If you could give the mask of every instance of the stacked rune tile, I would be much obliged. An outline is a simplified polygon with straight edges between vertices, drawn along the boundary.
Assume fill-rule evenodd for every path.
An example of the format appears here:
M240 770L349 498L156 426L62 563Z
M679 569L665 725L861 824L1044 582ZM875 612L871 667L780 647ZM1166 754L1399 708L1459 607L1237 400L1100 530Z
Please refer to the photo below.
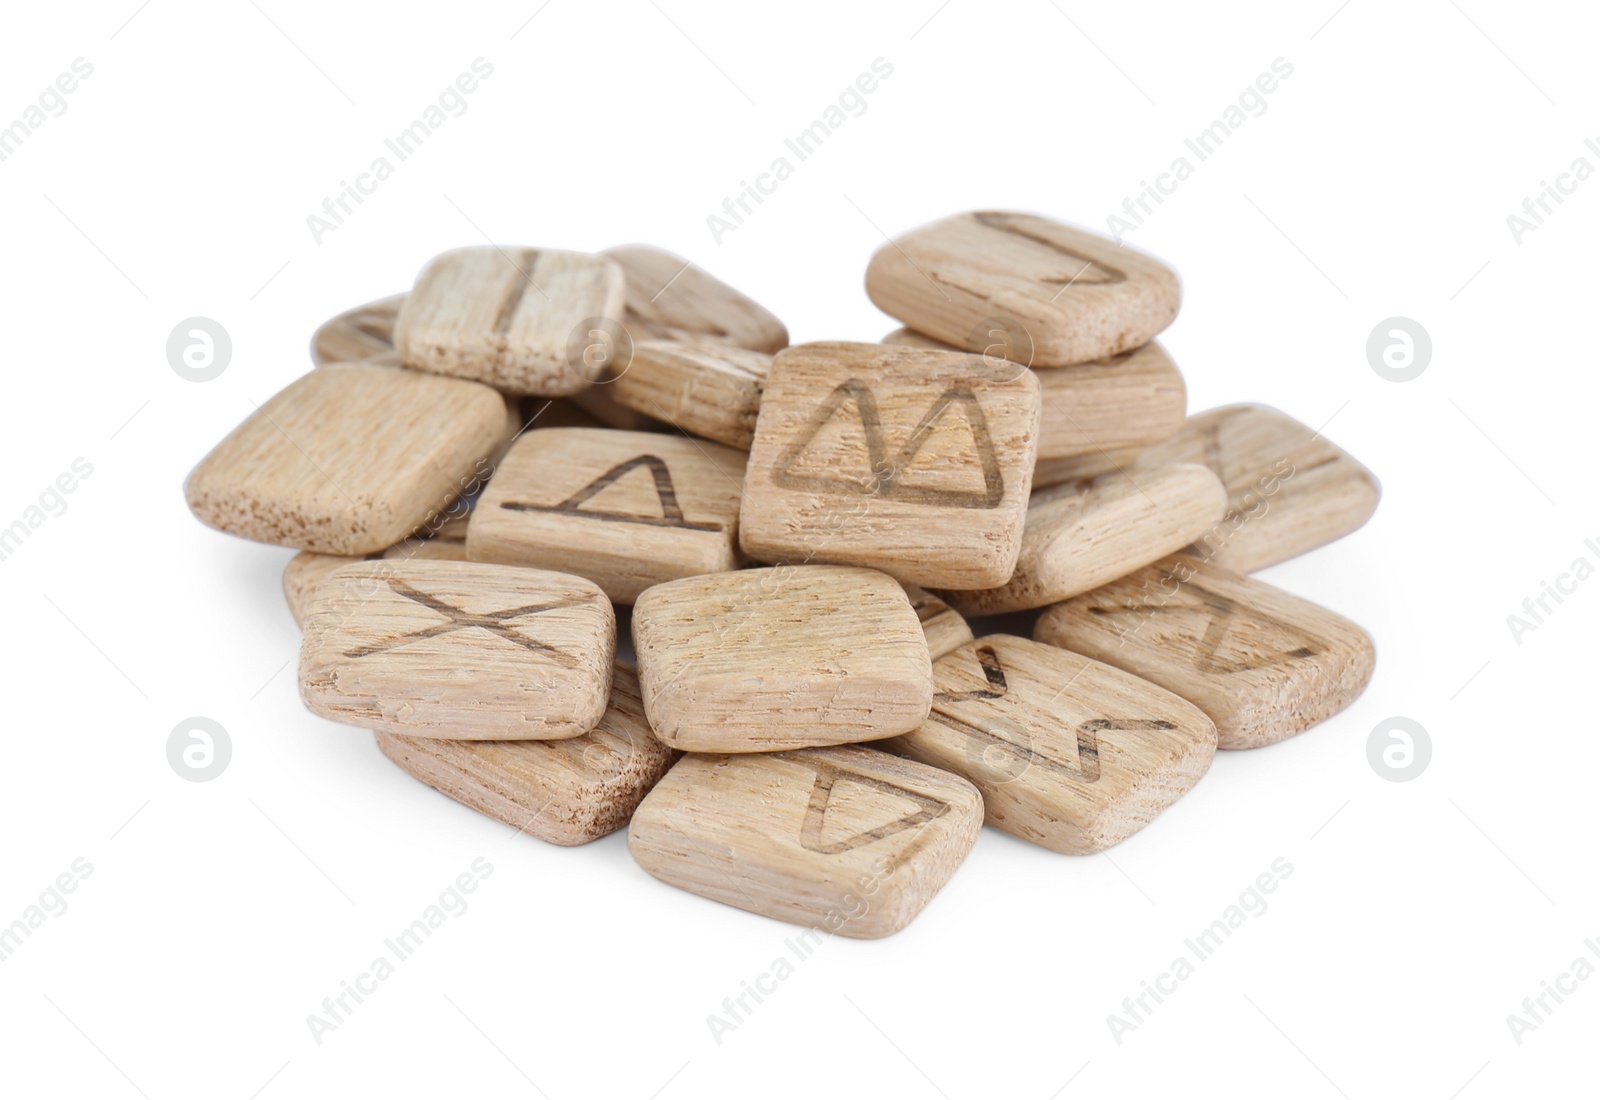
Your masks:
M302 635L299 690L312 713L374 732L383 755L455 800L553 844L580 845L626 827L635 861L659 880L735 907L857 938L885 936L906 927L957 870L985 824L1059 854L1094 854L1145 828L1204 776L1217 751L1280 743L1340 711L1362 692L1374 667L1372 640L1345 618L1249 575L1356 530L1377 507L1377 481L1355 459L1299 421L1257 404L1186 415L1184 379L1156 338L1178 314L1178 278L1154 258L1032 214L975 211L917 229L878 250L865 273L869 297L904 325L881 341L790 344L783 323L751 299L669 252L633 245L597 254L510 247L465 248L433 259L409 292L342 314L315 333L313 369L268 401L203 459L185 485L191 510L210 527L295 549L283 586ZM631 626L635 665L617 658L618 607ZM1005 613L1011 633L968 621ZM1018 612L1032 613L1031 637L1017 636Z

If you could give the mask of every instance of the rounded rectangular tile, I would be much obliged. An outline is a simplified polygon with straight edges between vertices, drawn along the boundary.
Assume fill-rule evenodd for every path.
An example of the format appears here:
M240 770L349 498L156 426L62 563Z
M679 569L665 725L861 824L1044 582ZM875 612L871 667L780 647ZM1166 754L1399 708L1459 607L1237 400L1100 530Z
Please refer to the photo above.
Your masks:
M260 407L202 460L186 481L185 492L191 510L205 524L250 539L325 553L356 556L381 551L406 537L481 483L507 436L507 405L494 389L472 382L365 364L337 364L303 375Z
M947 591L941 594L955 609L967 616L1000 614L1042 607L1092 589L1184 547L1210 528L1224 512L1226 495L1219 480L1203 466L1178 464L1130 476L1119 473L1034 494L1015 573L1005 585L982 591Z
M659 880L718 902L825 933L865 939L891 935L911 923L969 854L982 825L982 801L970 783L954 775L867 748L843 746L758 755L689 755L680 760L639 806L630 828L629 849L640 866Z
M707 339L770 354L788 345L788 331L776 316L744 294L673 253L648 245L625 245L605 250L602 255L616 262L626 274L626 326L636 343L644 339Z
M890 750L967 778L981 791L988 825L1065 854L1087 854L1107 849L1139 831L1198 782L1210 766L1217 746L1217 729L1203 712L1173 693L1105 664L1033 640L994 634L971 642L935 662L936 693L930 718L918 730L885 743Z
M1218 524L1197 539L1194 553L1238 572L1247 573L1284 561L1341 537L1361 527L1375 512L1381 492L1376 477L1361 463L1313 429L1276 409L1261 405L1233 405L1191 415L1173 437L1143 449L1040 463L1035 475L1036 488L1097 476L1119 467L1132 473L1182 462L1203 463L1219 477L1228 491L1228 509Z
M615 669L608 708L595 728L574 738L549 741L475 742L401 736L380 732L375 735L381 751L409 774L465 805L547 842L569 846L587 843L626 826L641 801L679 755L655 739L645 718L634 672L619 664Z
M666 581L738 568L741 560L738 545L739 506L746 455L734 449L673 435L576 428L526 431L510 448L475 508L465 547L469 560L546 568L574 573L596 582L614 602L631 603L647 588Z
M631 626L647 713L658 736L672 747L705 752L753 752L874 740L913 728L926 716L932 695L930 657L921 624L902 587L877 570L831 566L798 566L745 570L669 582L646 591L636 603Z
M865 287L875 304L910 327L953 346L968 348L990 327L1013 331L1013 344L1033 349L1025 361L1041 368L1094 362L1145 345L1169 325L1179 309L1180 289L1177 276L1163 264L1125 244L1039 216L1013 212L985 211L959 214L911 231L880 247L868 265Z
M419 370L479 380L511 394L569 395L587 387L603 373L586 362L585 353L614 326L620 332L624 298L624 276L620 267L606 258L585 253L481 245L443 253L427 264L400 310L394 328L394 341L402 364Z
M1298 734L1344 709L1366 689L1376 659L1371 639L1359 626L1336 614L1275 587L1187 555L1174 555L1100 588L1048 609L1035 626L1035 638L1122 668L1196 703L1216 724L1222 749L1247 749L1275 743Z
M689 341L652 340L635 342L628 367L609 385L616 402L690 432L748 451L752 443L764 385L772 360L770 355L704 339Z
M394 347L393 332L395 321L407 295L402 293L372 302L341 314L319 326L312 339L312 361L318 366L347 362L380 362L386 365L398 365L399 359Z
M747 554L768 562L828 562L877 568L906 583L945 588L986 588L1010 577L1020 548L1038 436L1040 387L1033 373L1014 364L989 362L979 356L873 344L817 343L788 348L775 357L762 398L741 510L741 541Z
M535 569L435 560L373 561L343 567L321 580L306 616L299 668L302 697L310 711L333 720L402 735L470 740L541 740L574 737L596 726L606 709L615 651L615 617L610 603L595 585L578 577Z

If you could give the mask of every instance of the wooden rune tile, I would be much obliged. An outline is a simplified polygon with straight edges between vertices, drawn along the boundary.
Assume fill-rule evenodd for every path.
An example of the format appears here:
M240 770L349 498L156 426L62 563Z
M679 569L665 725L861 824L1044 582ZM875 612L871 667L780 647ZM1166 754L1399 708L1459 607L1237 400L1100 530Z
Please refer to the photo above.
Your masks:
M526 431L512 446L476 506L466 545L469 560L533 566L574 573L596 582L614 602L632 603L643 590L665 581L738 568L740 561L737 530L746 454L731 448L674 435L577 428Z
M583 358L597 326L621 324L625 282L621 268L606 258L578 252L485 246L458 249L436 257L423 271L399 312L393 332L401 363L414 369L478 380L511 394L567 395L584 389L599 378Z
M609 706L597 726L578 737L549 741L465 741L401 736L379 732L375 735L380 749L405 771L461 803L532 836L559 845L581 845L625 827L637 806L679 755L655 739L645 718L634 672L620 664L615 667Z
M748 451L752 443L764 383L773 359L769 354L702 339L677 341L653 340L635 342L629 368L606 387L617 402L694 434Z
M544 740L574 737L596 726L606 709L615 651L615 619L611 605L597 587L581 578L542 570L438 560L376 561L346 566L325 578L315 592L306 619L299 668L302 698L312 712L337 721L402 735L469 740Z
M626 245L605 250L600 254L617 263L625 271L627 292L625 325L636 344L645 339L709 339L770 354L788 345L787 329L776 316L742 293L684 259L662 249L644 245Z
M926 716L932 693L930 657L922 626L902 587L877 570L837 566L798 566L744 570L676 580L645 591L634 607L632 630L645 706L658 738L686 751L753 752L873 740L914 728Z
M407 296L403 293L382 299L343 313L325 323L316 330L312 344L312 359L317 366L348 362L366 362L398 366L399 360L393 341L393 328L400 309Z
M828 562L877 568L906 583L943 588L987 588L1010 577L1020 550L1038 434L1040 389L1033 373L1014 364L987 362L980 356L873 344L819 343L788 348L775 357L763 394L741 509L741 544L752 557L769 562Z
M769 754L684 756L649 794L634 815L629 837L630 852L641 867L662 881L711 900L777 919L852 938L879 938L902 930L920 913L970 852L982 824L982 801L970 783L954 775L865 747L843 746Z
M1198 781L1210 766L1217 746L1217 731L1206 714L1174 694L1120 670L1052 646L1007 635L991 635L966 644L935 663L936 692L933 711L920 729L887 742L885 748L969 779L982 793L987 824L1052 850L1069 854L1089 854L1115 845L1147 825Z
M1376 478L1366 467L1312 428L1275 409L1260 405L1233 405L1192 415L1172 438L1141 450L1039 463L1035 481L1041 487L1093 477L1119 467L1132 473L1182 462L1203 463L1221 479L1228 492L1228 508L1221 524L1198 541L1192 553L1243 574L1281 562L1344 536L1362 526L1375 512L1381 492Z
M1072 483L1034 494L1015 574L1005 585L982 591L945 591L941 595L965 616L998 614L1042 607L1092 589L1184 547L1212 527L1225 510L1225 493L1218 479L1204 466L1180 464L1131 475L1109 474L1085 483Z
M1048 609L1035 626L1035 638L1122 668L1193 702L1215 722L1222 749L1247 749L1275 743L1298 734L1344 709L1364 691L1375 665L1373 641L1359 626L1332 612L1268 584L1186 555L1174 555L1100 588Z
M877 250L866 273L867 292L877 306L912 328L953 346L969 348L976 334L990 327L1010 328L1019 334L1019 342L1032 347L1031 365L1041 368L1094 362L1150 343L1177 315L1181 293L1177 276L1162 263L1124 244L1038 216L1006 212L968 212L912 230Z
M505 401L491 388L472 382L365 364L337 364L305 374L258 408L195 468L184 487L189 506L202 523L242 537L329 554L358 556L380 551L406 537L479 483L505 440L509 426Z

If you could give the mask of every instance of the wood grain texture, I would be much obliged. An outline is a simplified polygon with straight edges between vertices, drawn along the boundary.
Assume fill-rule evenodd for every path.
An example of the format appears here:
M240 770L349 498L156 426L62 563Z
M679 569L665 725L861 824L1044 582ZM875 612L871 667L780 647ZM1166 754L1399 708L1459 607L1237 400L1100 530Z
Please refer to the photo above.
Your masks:
M748 451L751 447L764 384L773 358L768 354L707 340L648 340L635 343L629 367L609 387L612 397L622 405L667 422L685 431Z
M918 730L885 743L893 751L968 779L982 792L987 824L1056 852L1083 855L1107 849L1139 831L1192 787L1210 767L1217 745L1217 729L1202 711L1171 692L1112 667L1042 643L1005 635L991 635L964 645L935 663L936 696L931 716Z
M971 640L973 636L970 627L961 615L935 595L917 586L905 585L906 594L921 623L931 659L936 660Z
M630 668L615 666L609 706L598 724L586 733L564 740L474 742L400 736L379 732L375 735L381 751L409 774L467 806L546 842L568 846L585 844L626 826L640 802L671 766L678 754L659 742L650 731L639 696L636 678Z
M1191 552L1237 572L1252 572L1322 546L1361 527L1375 511L1381 494L1378 481L1366 467L1313 429L1277 410L1261 405L1233 405L1192 415L1172 438L1139 451L1113 453L1039 464L1034 482L1041 487L1098 476L1118 466L1132 473L1189 461L1204 464L1221 479L1228 491L1228 510L1220 523L1201 537Z
M682 258L664 250L648 245L626 245L608 249L601 254L617 263L626 274L626 326L636 343L644 339L709 339L770 354L788 345L788 332L779 318L744 294Z
M1041 386L1041 419L1037 453L1040 461L1150 445L1172 436L1183 425L1186 403L1186 387L1180 372L1160 343L1154 342L1100 361L1069 367L1039 369L1035 372ZM883 338L885 344L957 351L962 350L903 327ZM969 349L990 358L1003 358L1010 348L1001 331L986 345Z
M975 333L996 325L1018 331L1018 346L1032 345L1031 364L1042 368L1094 362L1150 343L1177 315L1180 299L1179 279L1168 267L1124 244L1035 215L1006 212L970 212L943 219L900 236L875 252L866 272L866 290L876 305L908 326L948 344L967 348Z
M1186 555L1174 555L1110 584L1048 609L1035 626L1035 638L1114 665L1171 691L1199 706L1217 725L1220 749L1246 749L1272 744L1300 733L1346 708L1366 689L1376 658L1372 640L1359 626L1332 612L1265 583Z
M482 384L371 365L340 364L307 373L265 403L228 436L191 473L184 489L191 510L205 524L246 538L325 553L358 556L386 549L478 485L505 439L508 427L506 405L499 394Z
M637 863L655 878L700 896L758 914L851 938L883 938L905 928L927 905L969 853L982 826L982 800L970 783L956 776L864 747L847 746L755 755L689 755L680 760L639 806L630 828L629 847ZM800 941L821 938L809 932Z
M874 740L913 728L926 717L932 694L931 664L922 626L902 587L884 574L869 569L829 566L799 566L744 570L668 582L645 591L634 606L632 633L646 709L658 738L674 747L697 752L753 752Z
M741 509L741 544L751 556L767 562L829 562L878 568L907 583L941 588L986 588L1010 577L1020 548L1038 436L1040 387L1032 372L1009 363L991 363L978 356L872 344L818 343L789 348L775 357L763 395Z
M301 550L286 565L282 581L285 599L296 625L302 627L313 595L323 579L342 566L367 560L371 557L330 555ZM453 560L465 560L464 540L469 514L454 512L441 514L436 524L384 551L382 558L406 560L417 556Z
M513 445L478 502L465 547L469 560L533 566L574 573L594 581L617 603L632 603L644 589L665 581L734 569L742 563L738 545L739 504L746 457L742 451L675 435L574 428L540 428L525 433Z
M602 257L577 252L485 246L457 249L438 256L424 269L400 310L394 329L394 339L402 364L415 369L477 380L512 394L568 395L587 388L594 379L580 356L570 352L575 335L580 348L585 344L585 323L599 318L622 323L625 280L620 266Z
M320 554L302 550L294 556L285 567L282 584L285 600L295 624L303 629L312 598L323 580L340 567L365 561L365 557Z
M1117 474L1036 494L1028 514L1022 549L1014 575L1003 585L983 591L946 591L940 594L957 610L967 616L998 614L1042 607L1095 588L1186 546L1215 523L1226 507L1226 493L1217 478L1203 466L1179 464L1128 476Z
M345 566L322 580L307 614L299 668L302 698L312 712L333 720L402 735L470 740L544 740L574 737L596 726L607 707L615 650L615 616L600 589L581 578L542 570L434 560L378 561Z
M373 362L383 365L399 365L399 358L393 343L393 328L400 309L408 295L402 293L372 302L341 314L321 325L314 334L311 349L313 361L317 366L348 362Z

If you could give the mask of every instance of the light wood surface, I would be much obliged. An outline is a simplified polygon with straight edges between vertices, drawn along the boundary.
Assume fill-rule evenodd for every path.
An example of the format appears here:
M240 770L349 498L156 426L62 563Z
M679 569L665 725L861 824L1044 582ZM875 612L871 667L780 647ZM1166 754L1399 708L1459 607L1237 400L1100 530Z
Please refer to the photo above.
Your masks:
M1177 464L1133 475L1109 474L1089 482L1065 485L1034 495L1015 573L1006 584L983 591L944 591L942 597L965 616L998 614L1042 607L1090 590L1186 546L1214 524L1226 508L1226 494L1219 480L1204 466Z
M922 625L931 659L935 660L973 639L970 627L962 616L937 596L917 586L905 585L905 592Z
M343 556L301 551L289 561L283 575L283 589L290 612L297 626L302 626L313 595L323 579L341 566L369 560L370 556ZM407 560L413 557L437 558L444 560L465 560L465 534L470 513L453 512L440 514L436 531L431 527L388 548L379 556L389 559Z
M983 822L982 800L970 783L954 775L870 749L846 746L754 755L689 755L680 760L637 809L630 830L629 849L640 866L657 879L715 901L780 920L851 938L879 938L900 931L920 913L970 852Z
M645 339L711 339L766 353L775 352L788 344L787 329L776 316L744 294L682 258L664 250L648 245L624 245L605 250L602 255L618 263L625 272L627 289L625 323L636 344Z
M1201 710L1171 692L1105 664L1036 641L993 634L964 645L935 663L936 692L932 714L918 730L887 742L885 748L968 779L982 792L987 824L1059 853L1086 855L1116 845L1141 829L1191 788L1209 768L1217 746L1217 729Z
M507 408L498 392L477 383L370 365L340 364L307 373L258 408L195 468L184 487L190 508L203 523L241 537L325 553L357 556L380 551L406 537L486 476L508 430Z
M737 533L745 454L737 450L676 435L575 428L540 428L524 433L504 457L474 511L465 549L470 560L532 566L574 573L596 582L614 602L631 603L645 589L664 581L734 569L741 563Z
M763 395L741 509L742 546L753 557L768 562L829 562L878 568L907 583L944 588L986 588L1010 577L1020 548L1038 436L1040 387L1032 372L1010 363L991 363L978 356L875 344L817 343L788 348L775 357Z
M285 599L296 626L303 628L312 598L323 580L340 567L365 561L365 557L321 554L302 550L294 556L285 567L282 583Z
M912 729L926 716L932 695L931 662L921 624L902 587L884 574L869 569L829 566L799 566L738 571L673 581L647 590L634 605L632 632L646 709L658 737L673 747L700 752L752 752L873 740Z
M606 709L615 651L615 619L611 605L595 585L578 577L536 569L434 560L377 561L346 566L324 578L313 596L305 624L299 670L302 698L312 712L336 721L402 735L472 740L542 740L574 737L596 726Z
M908 326L953 346L969 348L976 333L992 327L1013 327L1018 345L1032 344L1031 364L1040 368L1093 362L1145 345L1169 325L1179 309L1180 291L1177 275L1160 262L1124 244L1032 214L985 211L959 214L913 230L877 249L866 271L866 290L876 305Z
M1040 383L1042 410L1037 454L1040 461L1150 445L1172 436L1183 425L1187 390L1180 372L1161 344L1154 342L1100 361L1069 367L1038 369L1035 374ZM955 351L962 350L904 327L884 337L885 344ZM986 344L968 350L1001 359L1011 348L1000 332Z
M1195 703L1216 723L1221 749L1246 749L1271 744L1296 735L1344 709L1366 689L1376 656L1371 639L1356 623L1270 585L1192 557L1177 554L1105 586L1048 609L1035 626L1035 638L1128 670Z
M620 266L600 256L559 250L484 246L458 249L439 255L424 269L399 312L393 333L402 364L420 370L478 380L512 394L568 395L587 388L596 378L580 352L590 343L587 322L602 318L621 325L625 280Z
M315 331L312 343L312 361L319 366L345 362L373 362L382 365L399 365L399 359L393 343L393 326L407 295L402 293L372 302L341 314L326 322Z
M703 339L678 341L650 340L635 342L630 366L608 388L616 402L687 431L744 450L750 450L764 385L773 358L768 354Z
M1262 405L1233 405L1191 415L1174 437L1148 448L1039 464L1034 483L1039 487L1094 477L1118 466L1131 472L1159 468L1179 461L1206 464L1223 482L1229 493L1228 509L1220 525L1200 538L1192 553L1239 572L1252 572L1322 546L1361 527L1376 510L1380 494L1379 482L1365 466L1312 428L1279 411Z
M378 747L402 769L456 801L550 843L569 846L585 844L626 826L641 801L679 755L655 739L646 723L634 673L623 665L615 666L609 705L598 725L578 737L552 741L469 742L376 733Z

